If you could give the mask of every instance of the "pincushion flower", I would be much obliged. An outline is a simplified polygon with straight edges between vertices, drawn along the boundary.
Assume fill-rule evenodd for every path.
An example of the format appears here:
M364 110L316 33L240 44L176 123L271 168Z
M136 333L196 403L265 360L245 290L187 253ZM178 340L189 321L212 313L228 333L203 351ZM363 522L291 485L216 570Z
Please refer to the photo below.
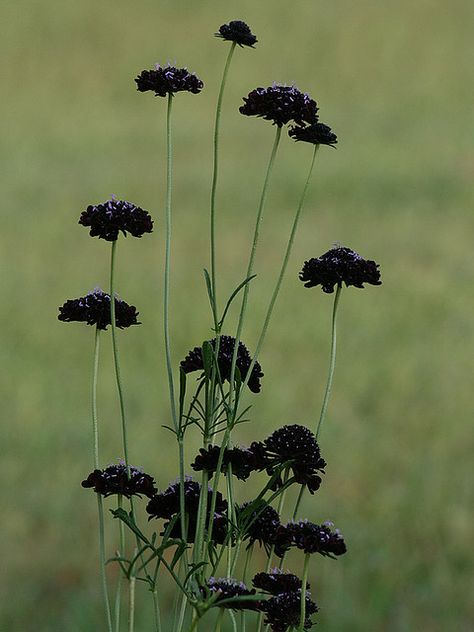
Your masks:
M106 497L115 494L120 494L129 498L134 495L139 496L144 495L150 498L154 496L157 491L153 477L145 473L140 469L133 466L129 466L129 473L125 463L121 462L116 465L109 465L103 470L95 469L81 484L83 488L93 488L95 492Z
M262 510L256 510L247 515L248 508L251 503L245 503L237 507L237 514L238 520L243 526L249 524L245 529L245 537L252 543L256 541L268 551L273 543L277 532L280 526L280 518L278 513L272 506L268 505Z
M59 309L58 320L65 322L84 322L90 325L96 325L98 329L105 330L111 323L110 295L98 288L85 296L74 299L67 300ZM138 313L135 306L130 305L121 299L115 298L115 318L117 327L123 329L131 326L140 324L137 319Z
M216 606L234 609L238 609L259 610L259 600L242 600L226 603L220 606L219 602L228 599L236 597L251 596L257 594L254 589L249 590L245 584L232 578L220 578L210 577L206 584L208 591L212 594L217 594Z
M235 344L235 338L227 335L221 335L219 341L218 364L220 376L223 381L230 381L231 375L232 360ZM184 372L188 373L204 369L202 351L202 347L196 347L190 351L180 365ZM246 346L240 340L238 348L237 359L236 365L240 372L242 380L246 379L252 360ZM258 362L255 362L248 383L248 387L252 392L257 393L261 390L260 378L264 375ZM214 350L216 346L216 338L210 341L210 343Z
M153 222L148 212L130 202L122 200L113 197L102 204L94 205L89 205L86 210L82 212L79 220L79 224L90 228L90 236L95 237L109 241L117 241L120 231L125 237L128 233L133 236L140 238L144 234L153 232Z
M180 512L180 501L179 496L181 483L177 482L172 484L164 491L154 496L149 502L146 509L151 518L164 518L168 519ZM201 485L196 481L187 478L184 482L185 508L186 513L193 514L197 514L199 503ZM225 512L227 508L227 501L223 499L222 494L217 491L216 498L216 512L221 513ZM210 487L208 493L208 507L210 507L212 492Z
M301 141L317 145L324 144L333 147L337 144L337 137L330 127L324 123L316 122L311 125L305 126L295 126L289 129L288 135L296 141Z
M324 556L333 557L342 555L348 551L343 537L337 529L332 530L333 524L329 522L319 525L306 520L302 520L297 522L289 522L286 526L287 535L291 541L291 545L301 550L307 554L319 553Z
M266 614L265 624L269 624L273 632L285 632L291 627L299 629L301 608L301 591L293 591L277 595L262 603L261 608ZM307 593L305 598L306 604L306 615L304 623L304 630L312 628L311 616L319 610L316 604Z
M223 24L219 29L218 33L214 35L225 40L234 42L243 48L243 46L252 47L258 41L256 37L251 31L250 27L245 22L238 20L234 20L227 24Z
M284 572L277 568L273 568L269 573L265 572L257 573L253 578L252 583L254 587L272 595L277 595L282 593L293 592L300 590L302 586L302 580L293 574ZM307 588L309 588L309 584L307 584Z
M143 92L151 91L155 93L155 96L164 97L180 92L186 91L197 95L203 89L203 83L198 76L190 72L185 68L177 68L171 65L161 66L157 63L154 69L148 70L143 70L135 79L138 91Z
M230 467L234 476L241 480L246 480L253 471L257 471L259 468L254 454L250 448L242 448L235 447L224 449L221 471L226 475L228 474ZM199 452L191 466L195 471L207 471L210 478L216 472L221 448L217 445L213 445L208 448L200 448Z
M299 277L306 287L310 288L321 285L324 292L332 294L335 285L341 289L343 282L347 287L352 286L363 289L365 283L381 286L379 266L375 261L363 259L358 253L346 247L335 247L318 258L312 258L305 262Z
M244 100L244 104L239 109L240 113L247 116L256 116L270 121L274 124L280 127L292 121L300 125L307 123L312 124L317 122L318 118L317 114L318 108L316 103L308 94L300 92L295 86L288 86L277 84L265 88L259 87L252 91Z

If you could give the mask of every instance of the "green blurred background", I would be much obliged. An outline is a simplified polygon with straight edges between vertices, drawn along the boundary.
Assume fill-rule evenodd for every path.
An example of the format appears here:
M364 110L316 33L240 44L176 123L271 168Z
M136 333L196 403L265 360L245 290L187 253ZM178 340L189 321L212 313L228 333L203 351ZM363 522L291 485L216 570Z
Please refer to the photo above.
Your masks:
M321 443L329 467L320 493L306 500L303 513L315 521L331 518L346 536L350 553L339 561L315 560L310 577L320 608L321 631L461 631L474 630L472 453L473 233L472 45L474 6L469 0L325 1L238 0L227 8L223 2L18 0L0 6L3 97L0 104L2 221L0 234L2 455L0 462L2 505L0 552L1 630L76 631L104 629L97 569L96 503L79 483L92 466L89 403L93 329L57 322L57 306L108 281L109 244L92 238L76 223L83 207L116 194L151 210L157 231L141 240L120 240L118 251L118 292L139 308L143 325L119 335L134 464L145 466L163 488L176 474L174 443L161 425L169 422L163 351L161 305L164 232L164 100L136 92L133 80L139 70L170 61L197 71L207 86L201 95L178 94L174 106L175 173L172 314L173 354L176 362L211 333L202 272L208 264L208 209L213 108L228 45L211 37L221 23L237 18L246 20L260 39L256 50L237 50L225 101L219 207L219 272L221 296L243 279L258 195L273 137L271 124L239 115L240 98L258 85L292 81L319 101L321 120L332 125L341 140L337 151L322 147L287 277L261 358L265 376L261 395L252 398L252 423L240 428L237 443L259 439L284 422L314 423L320 406L328 360L331 298L318 290L306 291L296 277L304 259L321 254L338 241L381 263L384 285L342 292L338 360L333 396ZM284 136L267 208L244 341L254 348L312 150ZM107 333L101 362L100 405L103 464L121 457L118 413ZM151 629L147 594L139 594L138 632ZM166 607L172 607L172 593L166 588Z

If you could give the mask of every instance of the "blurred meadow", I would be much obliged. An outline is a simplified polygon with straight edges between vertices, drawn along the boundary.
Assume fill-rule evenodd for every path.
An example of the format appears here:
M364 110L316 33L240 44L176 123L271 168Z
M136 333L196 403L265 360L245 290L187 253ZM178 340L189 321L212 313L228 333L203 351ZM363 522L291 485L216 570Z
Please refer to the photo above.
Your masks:
M337 561L316 560L309 576L320 608L318 629L326 631L474 631L474 523L472 395L474 322L472 59L474 5L470 0L306 1L216 2L94 0L14 0L0 5L3 98L0 103L2 220L0 235L1 423L0 630L70 632L104 629L97 559L96 506L92 492L82 490L79 483L92 468L90 398L93 328L57 322L57 306L108 281L109 244L90 237L76 222L84 207L115 194L148 209L155 219L155 232L140 239L119 239L117 292L139 308L142 325L119 335L133 463L154 475L162 488L177 476L175 442L162 425L169 422L162 335L162 275L164 246L165 100L136 92L133 79L141 69L169 61L196 71L206 84L202 95L179 94L174 103L174 196L172 316L173 353L176 365L189 349L212 335L202 270L208 266L208 224L213 112L228 45L211 36L221 24L237 17L248 22L260 40L255 50L236 50L224 106L219 194L219 285L221 298L243 279L263 174L273 139L272 124L238 114L241 98L258 85L293 82L319 101L321 121L329 123L339 136L338 150L322 147L284 286L260 360L265 374L261 395L250 398L252 422L239 428L238 440L245 444L288 422L312 425L318 416L327 371L331 298L317 289L305 290L296 276L305 258L322 255L336 240L381 263L383 286L342 291L335 384L321 444L328 466L321 492L306 499L302 513L316 521L332 519L345 535L350 553ZM313 149L284 135L265 215L244 341L253 350ZM122 456L109 333L103 336L99 398L103 465ZM137 632L151 630L151 607L144 589L139 598ZM164 586L165 607L172 608L173 594ZM111 548L117 531L114 523L108 533Z

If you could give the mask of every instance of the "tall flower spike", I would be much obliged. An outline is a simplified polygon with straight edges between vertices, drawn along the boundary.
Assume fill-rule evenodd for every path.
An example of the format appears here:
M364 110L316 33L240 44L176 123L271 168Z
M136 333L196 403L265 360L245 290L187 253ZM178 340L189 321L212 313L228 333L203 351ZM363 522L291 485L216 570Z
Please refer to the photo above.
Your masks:
M295 126L289 129L288 135L296 141L301 141L317 145L322 145L322 144L330 146L334 148L337 143L337 136L331 129L329 126L323 123L318 122L308 126Z
M309 288L321 285L324 292L333 293L335 284L341 288L343 282L347 287L352 286L359 288L364 288L363 282L375 285L381 285L379 267L375 261L363 259L359 254L347 247L337 247L330 250L318 258L313 258L305 262L302 270L299 275L300 280Z
M170 94L173 95L178 92L186 91L197 95L203 88L203 83L198 76L190 72L185 68L177 68L171 65L161 66L157 64L154 69L148 70L143 70L135 79L138 91L143 92L151 91L155 93L155 96L164 97Z
M82 212L79 220L79 224L90 228L90 236L94 237L97 236L102 239L109 241L116 241L121 231L125 237L128 233L139 238L144 234L153 232L153 222L148 212L130 202L117 199L113 197L102 204L94 205L89 205L86 210Z
M85 296L75 299L67 300L59 309L58 320L65 322L84 322L90 325L96 325L98 329L105 330L111 324L110 295L98 288ZM135 306L128 304L124 301L115 297L115 318L117 327L123 329L131 326L140 324L137 319L138 315Z
M235 345L235 338L231 336L224 335L220 336L218 359L218 365L221 379L229 381L231 377L232 358ZM204 369L202 351L202 347L196 347L190 351L180 365L184 372L188 373ZM237 366L241 374L242 380L245 380L252 361L248 350L242 342L239 342L237 358ZM252 392L257 393L261 390L260 378L264 375L258 362L255 363L247 383L249 388ZM216 343L216 338L210 341L211 346L215 349Z
M215 36L225 40L234 42L240 46L254 47L254 44L258 41L255 35L251 31L250 27L244 22L239 20L235 20L221 26Z
M276 125L280 127L292 121L300 125L317 123L318 118L317 114L318 108L316 103L308 94L300 92L295 86L287 86L279 84L274 85L266 88L259 87L252 91L244 100L244 104L239 109L240 113L247 116L258 116L271 121Z

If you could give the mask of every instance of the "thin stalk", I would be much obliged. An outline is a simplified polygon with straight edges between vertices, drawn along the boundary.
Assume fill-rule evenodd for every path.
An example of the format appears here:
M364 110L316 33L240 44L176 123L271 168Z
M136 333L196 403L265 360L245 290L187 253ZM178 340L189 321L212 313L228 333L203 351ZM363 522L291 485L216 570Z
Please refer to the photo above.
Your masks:
M315 144L307 176L297 209L294 218L290 234L285 253L278 278L271 297L260 336L258 340L254 355L245 379L243 382L243 388L247 384L260 352L265 338L276 301L279 294L286 271L288 263L292 250L294 241L305 200L312 174L317 154L320 146Z
M267 169L263 187L258 208L253 240L247 269L246 278L250 277L253 272L255 257L258 244L261 224L271 176L281 136L281 127L277 126L275 137ZM232 400L234 385L235 373L239 342L242 332L249 294L250 285L248 282L243 289L243 297L239 317L231 367L229 401L229 405L232 406ZM235 418L236 411L234 409L233 416Z
M231 524L235 523L234 522L234 499L233 488L232 471L232 467L231 463L228 464L227 479L228 510L228 517ZM231 577L235 564L232 564L232 538L229 538L227 553L227 578ZM239 551L239 546L236 546L236 558Z
M115 603L115 631L119 632L120 628L121 602L121 598L122 580L123 576L122 573L119 573L116 592ZM124 557L125 542L125 538L124 527L123 523L120 519L119 524L119 557L122 558ZM117 499L117 503L118 509L122 509L122 495L118 493Z
M155 621L155 626L156 632L162 632L161 622L161 618L159 604L158 595L156 590L154 590L152 594L153 596L154 609Z
M300 619L299 632L304 632L305 629L304 626L306 615L306 590L308 574L310 555L308 552L305 556L302 584L301 590Z
M218 320L216 277L216 258L215 235L216 197L219 161L219 147L220 125L221 114L224 92L230 65L236 46L234 41L229 50L223 73L217 102L215 119L214 136L213 171L211 191L210 212L210 237L211 259L211 285L213 297L213 315L215 328L217 328Z
M300 489L295 506L292 517L292 520L295 521L297 516L298 511L304 494L305 486L306 485L301 485Z
M200 619L200 616L198 612L197 611L193 617L193 618L188 632L195 632L196 629Z
M254 542L248 547L245 559L243 572L242 579L243 583L246 584L247 577L247 573L250 560L251 559L254 547ZM241 632L246 632L246 622L245 609L242 609L240 618L241 628Z
M316 432L316 439L318 439L322 424L326 416L333 380L335 368L336 356L336 346L337 338L336 325L337 313L341 292L341 286L338 286L336 290L333 307L331 330L331 339L330 362L327 383L322 406Z
M99 469L100 462L99 457L98 413L97 402L97 388L99 361L100 345L100 330L97 326L95 334L92 387L92 414L93 436L93 460L95 469ZM98 508L99 538L99 551L100 569L102 588L106 612L107 626L108 631L112 632L112 621L110 605L107 582L106 566L103 500L101 494L96 494L97 498Z
M219 613L216 621L215 632L220 632L223 618L224 616L225 611L224 608L220 608L219 611Z
M111 321L112 341L116 381L119 399L119 403L122 429L122 439L124 456L124 460L127 467L127 471L129 475L128 445L127 440L127 430L125 410L123 390L120 369L119 356L116 333L115 302L114 281L115 267L116 247L118 242L116 240L112 242L110 272L110 301Z
M131 576L129 580L129 619L128 632L134 632L135 607L135 588L136 580L135 576Z
M171 243L171 216L172 194L172 149L171 130L172 94L170 93L168 98L166 134L167 144L167 174L166 197L166 233L165 256L164 287L164 333L166 362L168 378L171 413L173 424L176 431L178 430L174 386L171 357L169 326L169 306L170 284L170 265Z

